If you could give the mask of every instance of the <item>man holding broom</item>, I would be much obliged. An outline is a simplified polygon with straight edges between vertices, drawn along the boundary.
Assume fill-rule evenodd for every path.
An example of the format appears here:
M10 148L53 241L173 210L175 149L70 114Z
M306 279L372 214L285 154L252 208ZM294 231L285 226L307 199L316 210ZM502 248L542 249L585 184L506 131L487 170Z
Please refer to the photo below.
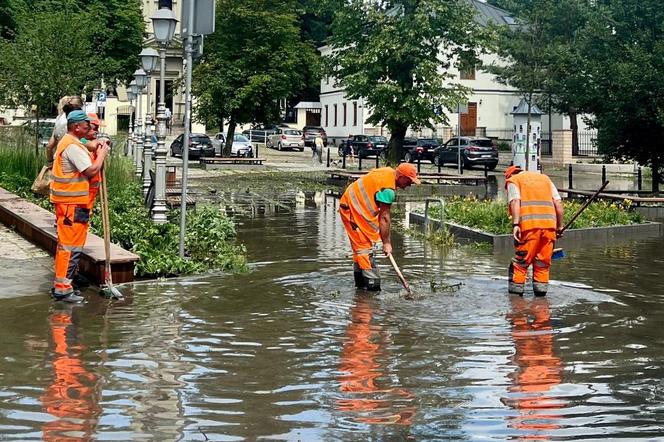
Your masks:
M50 195L50 200L55 206L58 241L55 258L55 275L52 295L55 300L73 303L82 302L84 298L80 296L80 292L74 290L72 283L88 232L90 214L90 180L97 176L109 151L109 145L91 140L96 155L95 160L86 146L81 143L81 139L86 137L90 130L90 118L82 110L74 110L67 115L67 134L58 142L54 157Z
M509 293L523 295L528 267L533 264L533 288L535 296L545 296L548 290L549 273L555 240L562 235L563 221L563 207L560 196L555 186L547 175L535 172L524 171L518 166L509 166L505 172L506 186L508 194L508 208L512 222L516 253L510 265L508 289Z

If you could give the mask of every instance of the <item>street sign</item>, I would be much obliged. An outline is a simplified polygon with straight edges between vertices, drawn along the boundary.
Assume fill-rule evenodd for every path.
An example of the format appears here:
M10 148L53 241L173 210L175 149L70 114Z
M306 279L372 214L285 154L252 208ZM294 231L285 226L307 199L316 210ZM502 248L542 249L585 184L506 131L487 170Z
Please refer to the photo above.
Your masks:
M205 35L214 33L215 29L215 0L183 0L182 3L182 11L181 32L183 39L189 35L188 24L189 23L188 19L190 4L193 1L194 3L194 21L192 34L197 35Z
M105 102L107 97L106 92L99 92L97 96L97 102Z

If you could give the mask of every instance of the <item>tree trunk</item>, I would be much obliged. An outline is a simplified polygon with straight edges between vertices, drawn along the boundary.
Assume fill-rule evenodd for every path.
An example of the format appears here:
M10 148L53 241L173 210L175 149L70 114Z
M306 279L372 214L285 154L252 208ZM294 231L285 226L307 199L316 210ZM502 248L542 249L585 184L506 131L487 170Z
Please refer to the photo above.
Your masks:
M572 131L572 154L575 156L579 154L579 144L578 123L577 118L578 120L578 115L575 110L571 110L568 114L570 121L570 127Z
M225 144L222 150L222 157L230 157L231 155L232 145L234 137L236 126L236 121L232 116L228 124L228 130Z
M391 135L388 145L387 164L390 165L398 165L402 155L403 144L408 125L402 122L393 123L388 125Z
M660 164L660 160L656 151L654 151L651 161L652 173L652 192L656 195L660 194L659 193L660 172L659 170Z

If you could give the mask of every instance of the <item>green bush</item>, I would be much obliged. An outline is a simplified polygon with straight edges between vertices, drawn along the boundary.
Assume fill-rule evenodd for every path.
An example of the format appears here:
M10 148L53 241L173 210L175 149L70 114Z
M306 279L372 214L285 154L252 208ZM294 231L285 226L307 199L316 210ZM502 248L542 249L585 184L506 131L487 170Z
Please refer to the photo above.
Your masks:
M508 215L506 202L502 202L483 200L467 197L456 197L446 201L445 210L445 220L494 234L509 234L513 229ZM580 215L570 228L601 227L619 225L637 224L643 222L641 215L635 211L631 210L631 201L626 200L621 203L612 203L605 201L595 201ZM578 211L583 203L564 199L564 219L566 223ZM440 218L440 207L432 207L431 216Z
M161 225L154 225L143 203L142 185L135 179L133 162L127 157L114 154L107 160L106 175L109 197L109 217L111 225L111 241L137 254L139 258L136 268L136 275L142 277L156 277L182 275L210 270L241 271L246 270L246 249L241 245L236 244L236 233L233 221L215 207L207 206L187 212L187 234L185 240L187 259L179 258L179 211L172 211L168 214L171 222ZM0 186L43 207L53 210L47 198L36 197L30 190L34 178L45 162L45 158L36 158L32 148L8 148L0 146ZM99 199L92 215L91 232L103 236Z
M499 151L503 151L507 152L511 151L511 146L509 142L507 141L498 141L497 144L497 148Z

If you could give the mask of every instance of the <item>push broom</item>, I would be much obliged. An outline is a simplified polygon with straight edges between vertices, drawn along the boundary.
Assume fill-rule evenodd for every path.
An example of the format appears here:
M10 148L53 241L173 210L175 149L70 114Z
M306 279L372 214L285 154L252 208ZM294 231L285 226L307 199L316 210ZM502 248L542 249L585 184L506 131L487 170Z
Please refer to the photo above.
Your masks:
M561 230L560 234L564 233L564 231L572 225L572 224L581 214L597 197L605 188L609 183L608 179L602 185L584 204L573 216L565 225ZM552 259L555 260L565 258L565 254L563 248L556 248L553 250Z

